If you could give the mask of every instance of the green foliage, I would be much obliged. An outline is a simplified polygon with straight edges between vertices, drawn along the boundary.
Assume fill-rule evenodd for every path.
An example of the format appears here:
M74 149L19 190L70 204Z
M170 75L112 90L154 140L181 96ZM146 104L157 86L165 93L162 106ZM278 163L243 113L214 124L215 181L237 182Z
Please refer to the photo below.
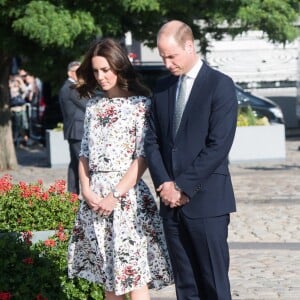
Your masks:
M35 244L31 244L29 233L21 234L5 234L0 236L0 293L8 293L16 300L32 299L65 300L104 300L103 288L98 285L79 278L73 279L68 278L67 273L67 255L68 241L70 232L58 230L56 234L45 241L41 241ZM40 298L37 298L38 294Z
M45 81L50 81L56 93L66 76L66 67L69 61L81 58L91 41L97 37L108 36L123 38L126 31L131 31L135 39L142 41L151 46L156 46L156 35L159 28L166 20L179 19L188 23L193 29L196 39L200 41L200 47L203 54L209 50L208 35L220 40L227 31L234 35L252 29L259 29L265 32L270 39L282 43L293 40L298 33L294 25L298 15L298 0L255 0L251 1L239 0L212 1L202 0L113 0L108 2L87 0L88 1L26 0L8 1L0 0L0 58L18 55L22 57L23 67Z
M16 184L12 183L12 178L8 175L4 175L0 180L0 297L11 296L16 300L30 299L67 300L104 300L103 287L79 278L70 279L67 274L67 260L68 242L79 204L77 195L65 192L65 181L58 180L48 188L44 188L41 181L35 184L29 184L22 182ZM45 241L32 244L31 240L36 234L31 231L42 231L50 229L58 229L54 236L50 237Z
M46 300L104 300L104 288L100 285L81 278L69 278L67 271L67 260L68 244L75 219L75 213L79 204L69 193L63 192L64 186L63 181L58 181L46 191L53 194L51 199L43 202L36 194L43 195L41 182L37 184L12 184L10 176L6 175L0 178L0 293L0 299L29 300L33 299ZM36 236L35 230L57 229L55 234L47 239L32 244L32 238ZM18 222L20 215L23 221ZM129 300L128 294L125 299ZM51 205L44 205L51 202Z
M249 28L259 29L267 33L269 38L272 42L276 42L284 43L289 42L293 40L297 37L299 33L296 27L290 25L296 22L299 15L297 10L296 1L268 0L260 1L262 0L253 0L251 1L244 1L238 12L237 16L241 22L241 27L246 29Z
M19 54L23 53L27 55L35 53L41 54L39 61L41 69L44 62L53 52L48 50L55 49L65 56L70 60L70 51L74 59L80 57L90 41L97 36L113 36L118 38L123 37L126 31L132 31L134 37L151 45L155 44L157 30L164 21L171 19L181 19L193 27L196 38L202 41L201 48L203 52L207 51L208 44L205 36L208 33L220 40L225 32L236 34L251 29L259 29L265 32L272 41L277 41L284 43L295 38L297 34L294 23L299 15L298 10L298 0L255 0L251 1L243 0L239 1L233 0L217 1L197 0L113 0L108 2L88 0L84 2L80 1L62 1L50 0L46 1L30 0L21 0L13 2L0 0L0 35L3 42L15 35L20 37L14 41L19 45ZM26 50L28 44L32 48L30 52Z
M254 112L250 106L246 106L248 107L243 107L239 108L237 123L237 126L253 126L266 125L270 125L268 119L265 117L261 117L263 118L258 117L255 111Z
M94 20L89 12L79 11L72 12L60 6L56 6L46 1L31 1L26 7L23 15L13 22L13 28L31 40L36 42L43 48L49 46L66 47L64 48L73 47L75 38L76 39L81 33L90 35L97 32L96 29Z
M73 60L80 60L93 39L105 36L110 36L121 40L126 32L131 31L134 39L154 47L156 43L156 34L161 25L168 20L177 19L184 21L192 27L195 37L199 42L200 50L204 54L209 51L209 37L220 40L226 32L233 36L252 29L262 30L271 41L284 44L296 38L298 34L295 24L299 15L299 0L211 0L122 0L100 1L88 0L84 1L52 0L0 0L0 65L2 72L0 76L0 95L0 111L9 102L8 84L9 70L12 57L19 56L22 60L22 68L52 85L52 95L56 95L66 76L66 68L68 63ZM7 124L8 117L2 117L3 123Z
M59 123L61 122L57 123L56 127L52 129L55 131L63 131L63 123Z
M0 180L0 232L10 232L32 230L55 230L59 225L65 228L72 228L74 223L76 213L79 203L77 195L65 191L65 181L61 180L57 180L54 184L47 189L42 186L42 182L34 184L28 184L24 182L13 184L11 176L5 175Z
M130 12L134 12L151 11L157 11L158 13L160 6L160 1L156 0L151 1L147 0L123 0L123 4L124 10L126 10Z

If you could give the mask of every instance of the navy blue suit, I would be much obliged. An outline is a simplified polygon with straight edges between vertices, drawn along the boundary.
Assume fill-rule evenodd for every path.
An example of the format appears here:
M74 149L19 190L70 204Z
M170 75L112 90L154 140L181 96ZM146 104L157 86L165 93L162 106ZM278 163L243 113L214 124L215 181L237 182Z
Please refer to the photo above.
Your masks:
M237 112L237 102L234 84L231 78L203 63L201 68L195 80L176 136L172 135L174 107L178 77L171 75L159 81L154 93L150 117L149 128L146 135L145 144L146 155L151 176L156 188L161 184L168 181L174 181L190 199L189 203L177 208L171 208L160 203L160 213L163 219L166 237L172 262L176 285L177 299L183 300L192 299L230 299L230 290L228 277L229 259L227 240L227 235L229 220L229 213L235 211L235 200L228 165L228 155L235 135Z
M79 195L80 194L78 164L79 164L79 155L81 147L81 141L83 136L84 128L84 122L87 99L81 99L77 90L72 87L75 84L68 78L60 90L59 96L59 100L63 118L64 139L68 140L69 145L70 157L70 162L68 168L68 191L75 193Z

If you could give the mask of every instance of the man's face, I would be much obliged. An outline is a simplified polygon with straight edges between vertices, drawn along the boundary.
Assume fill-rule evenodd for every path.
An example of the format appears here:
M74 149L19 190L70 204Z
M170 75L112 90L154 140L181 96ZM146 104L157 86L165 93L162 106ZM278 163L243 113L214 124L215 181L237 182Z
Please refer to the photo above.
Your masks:
M187 42L183 46L178 44L173 37L165 36L163 35L158 38L157 44L160 56L161 56L164 64L169 71L174 75L178 76L184 74L189 70L190 66L190 52L189 43Z
M77 75L76 72L79 67L79 65L75 65L77 66L74 66L70 69L68 73L69 77L70 77L75 81L79 80L77 79Z

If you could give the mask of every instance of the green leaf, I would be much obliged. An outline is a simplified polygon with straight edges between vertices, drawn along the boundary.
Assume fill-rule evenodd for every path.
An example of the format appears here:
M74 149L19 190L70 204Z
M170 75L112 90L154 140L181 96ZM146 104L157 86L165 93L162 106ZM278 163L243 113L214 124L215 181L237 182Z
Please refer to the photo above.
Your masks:
M46 1L32 1L26 6L24 15L13 22L13 29L40 44L42 48L50 45L66 47L72 47L74 39L81 34L90 34L96 31L93 18L89 12L79 11L74 13L62 7L56 6Z

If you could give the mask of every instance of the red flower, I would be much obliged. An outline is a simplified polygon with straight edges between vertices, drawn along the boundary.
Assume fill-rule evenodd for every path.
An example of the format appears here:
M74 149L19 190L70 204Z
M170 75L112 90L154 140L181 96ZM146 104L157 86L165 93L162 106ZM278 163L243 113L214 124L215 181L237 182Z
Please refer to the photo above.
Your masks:
M13 185L11 181L12 181L12 176L7 174L4 175L4 176L0 178L0 194L3 193L7 192L11 189Z
M42 200L43 200L45 201L49 199L49 193L47 192L42 193L42 197L41 195Z
M59 224L59 226L57 228L59 232L63 232L64 230L64 228L62 224Z
M64 232L59 232L57 233L56 234L56 235L60 241L65 241L67 238Z
M30 231L26 231L28 232L22 232L22 237L25 243L29 245L33 244L32 243L31 241L32 237L32 232Z
M131 51L128 55L128 57L132 59L136 59L137 58L137 54L132 52Z
M0 300L7 300L11 299L12 295L10 292L0 292Z
M33 195L32 194L29 187L26 185L20 185L21 193L21 197L25 198L29 198Z
M63 194L65 190L66 186L66 181L64 180L56 180L54 185L51 185L48 191L50 192L48 193L56 193Z
M78 201L78 195L74 193L72 193L70 194L71 198L70 201L73 203L77 201Z
M33 259L31 257L27 257L29 258L26 258L22 260L24 262L22 263L29 264L33 264Z
M57 231L56 235L60 241L64 241L68 238L67 237L64 231L64 227L61 225L59 225L58 228L58 233Z
M22 189L27 187L27 183L22 181L19 182L19 187Z
M49 240L44 241L45 246L50 247L54 247L56 244L55 240L51 239L47 239Z

